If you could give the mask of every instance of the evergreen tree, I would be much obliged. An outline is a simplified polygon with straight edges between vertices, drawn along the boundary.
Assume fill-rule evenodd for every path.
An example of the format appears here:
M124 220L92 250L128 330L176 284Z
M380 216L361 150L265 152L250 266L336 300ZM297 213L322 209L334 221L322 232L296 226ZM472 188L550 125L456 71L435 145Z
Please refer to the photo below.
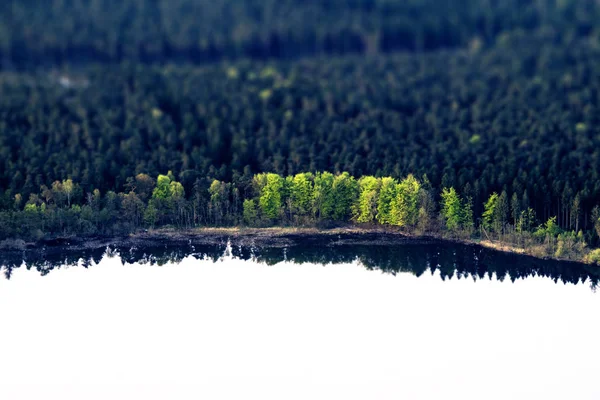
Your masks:
M442 199L441 212L442 218L444 219L447 229L451 231L455 231L459 229L464 219L464 215L462 201L454 188L444 188L441 195Z
M511 202L511 214L513 221L513 225L516 227L520 218L522 209L521 208L521 203L518 197L516 192L512 195Z
M579 227L581 216L581 200L580 195L581 194L577 193L572 203L570 217L571 215L570 228L575 230L577 232L579 231Z
M498 198L497 205L495 209L495 215L494 215L496 230L499 233L505 233L505 229L509 220L510 210L508 195L504 190Z
M499 195L494 192L484 204L484 211L482 216L484 228L489 230L496 229L496 225L497 209Z
M527 209L522 211L517 224L516 228L517 232L530 232L535 223L536 218L534 210L529 207Z

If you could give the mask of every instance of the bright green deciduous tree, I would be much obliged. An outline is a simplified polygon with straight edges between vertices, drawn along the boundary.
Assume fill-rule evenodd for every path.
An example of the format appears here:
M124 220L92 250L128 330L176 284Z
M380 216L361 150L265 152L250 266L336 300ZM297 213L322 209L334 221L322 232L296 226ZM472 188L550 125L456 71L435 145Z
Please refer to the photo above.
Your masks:
M183 199L185 196L185 191L183 186L180 182L172 181L169 186L170 196L173 199Z
M68 206L70 207L71 203L71 199L74 191L74 185L72 180L71 179L67 179L62 182L62 184L63 190L67 199Z
M354 219L360 223L369 223L374 221L377 213L377 202L379 190L381 182L380 180L372 176L364 176L359 179L358 182L360 192L357 204L356 204L354 212Z
M185 197L185 192L182 184L174 180L174 177L171 171L169 171L168 175L159 175L157 179L157 184L153 191L152 196L153 199L181 199Z
M209 206L209 215L213 223L217 225L221 224L224 220L229 206L229 192L230 184L217 180L213 180L208 190L210 195Z
M259 203L263 216L271 220L276 220L281 216L283 208L282 198L283 196L284 180L281 176L271 173L267 173L264 179L265 184L262 188L260 194ZM262 182L262 177L260 179Z
M327 220L332 218L335 205L335 201L333 193L334 175L328 172L318 172L314 178L313 201L313 214L317 220Z
M381 185L377 205L377 221L382 224L396 224L396 218L392 212L394 203L396 200L398 192L398 184L395 179L388 177L381 178Z
M314 176L310 173L301 173L294 176L289 187L292 212L296 215L301 216L308 216L312 207L312 202L314 194L313 191L314 190L313 183Z
M352 209L358 198L359 192L359 185L355 178L351 176L346 172L344 172L334 178L333 186L332 187L334 203L333 215L333 219L339 221L345 221L349 220L352 214Z
M27 213L36 213L38 212L38 208L36 204L26 204L24 210Z
M546 223L539 226L534 234L538 237L544 237L549 236L555 238L561 233L561 230L557 223L557 217L552 217L548 219Z
M158 175L157 184L152 194L152 198L157 199L167 199L171 197L170 187L171 179L166 175Z
M415 177L411 174L409 175L398 184L397 195L392 207L393 218L397 226L414 226L418 222L419 206L419 193L421 186Z

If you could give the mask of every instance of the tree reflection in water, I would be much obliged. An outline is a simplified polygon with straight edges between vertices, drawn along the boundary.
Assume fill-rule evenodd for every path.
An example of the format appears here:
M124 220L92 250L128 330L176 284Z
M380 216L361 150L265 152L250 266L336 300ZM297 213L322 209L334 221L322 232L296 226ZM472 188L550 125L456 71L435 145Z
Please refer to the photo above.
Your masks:
M426 273L439 273L442 280L471 278L475 280L496 278L501 281L508 279L512 281L533 277L546 277L558 282L577 284L588 283L594 291L600 279L600 268L582 264L538 259L520 255L503 253L478 247L439 243L435 244L368 245L311 245L298 245L282 248L259 248L247 246L213 245L169 245L138 248L104 248L81 251L72 251L64 249L53 249L46 251L26 251L20 254L0 254L0 267L5 277L10 280L14 268L35 269L44 276L56 268L68 266L77 266L85 268L100 262L103 257L119 256L124 264L137 263L162 266L171 263L178 263L187 257L217 261L226 256L272 265L287 261L299 264L307 263L327 265L358 262L369 270L380 271L387 274L410 273L418 277Z

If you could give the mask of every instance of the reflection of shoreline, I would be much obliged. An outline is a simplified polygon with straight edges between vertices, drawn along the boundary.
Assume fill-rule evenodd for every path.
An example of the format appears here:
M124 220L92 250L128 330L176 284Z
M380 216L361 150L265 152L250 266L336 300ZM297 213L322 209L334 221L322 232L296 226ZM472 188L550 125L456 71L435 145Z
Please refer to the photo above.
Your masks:
M297 263L336 264L358 262L366 268L392 274L407 272L419 276L425 273L439 272L441 278L466 277L481 279L494 276L501 280L506 279L514 280L535 276L551 277L555 282L574 283L589 282L594 288L600 280L600 271L597 267L579 263L539 259L528 256L491 250L481 246L464 244L432 238L415 238L396 232L344 229L321 231L306 229L271 229L237 230L216 229L208 231L162 231L145 233L117 241L91 241L84 244L47 246L32 250L0 252L0 264L6 277L10 277L12 270L25 264L28 269L35 269L44 275L65 265L80 265L84 267L98 263L103 257L117 255L126 263L159 264L176 263L189 256L216 261L225 257L233 257L273 265L287 260Z
M202 228L185 230L173 229L159 229L118 237L98 237L84 238L80 237L58 238L29 243L19 240L6 240L0 243L0 260L20 256L25 253L42 255L56 253L87 251L109 247L126 247L130 248L164 246L177 246L190 244L199 245L222 245L231 240L234 245L276 248L310 244L322 246L357 245L369 245L376 246L418 244L458 244L489 249L500 252L548 260L554 260L572 263L583 263L583 261L552 257L541 257L536 254L535 249L526 249L499 241L459 239L433 234L417 235L404 233L397 230L383 227L348 227L328 229L310 228L289 228L275 227L273 228Z

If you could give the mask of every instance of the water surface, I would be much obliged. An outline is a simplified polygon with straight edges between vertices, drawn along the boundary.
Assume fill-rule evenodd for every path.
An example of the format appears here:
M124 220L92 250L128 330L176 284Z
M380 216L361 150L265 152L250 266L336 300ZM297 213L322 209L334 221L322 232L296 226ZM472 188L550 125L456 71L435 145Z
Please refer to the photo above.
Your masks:
M598 271L588 267L507 256L470 247L420 246L264 249L211 247L201 248L124 249L33 259L22 265L4 261L4 278L0 278L0 398L87 399L128 398L285 399L600 399L599 377L600 295L595 293Z

